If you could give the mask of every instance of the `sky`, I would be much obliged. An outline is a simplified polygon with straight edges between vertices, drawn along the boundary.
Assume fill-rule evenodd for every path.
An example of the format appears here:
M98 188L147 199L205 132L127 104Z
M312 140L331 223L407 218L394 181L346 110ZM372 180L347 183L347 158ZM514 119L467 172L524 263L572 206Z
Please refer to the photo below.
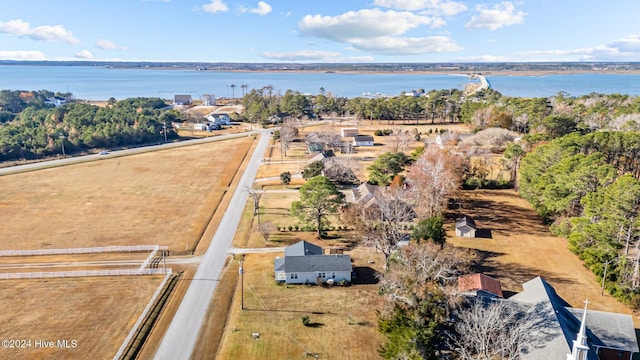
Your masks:
M640 0L538 0L504 1L410 0L71 0L60 1L40 0L3 1L0 17L0 60L66 60L206 62L245 62L249 63L280 62L373 62L388 63L437 62L640 61Z

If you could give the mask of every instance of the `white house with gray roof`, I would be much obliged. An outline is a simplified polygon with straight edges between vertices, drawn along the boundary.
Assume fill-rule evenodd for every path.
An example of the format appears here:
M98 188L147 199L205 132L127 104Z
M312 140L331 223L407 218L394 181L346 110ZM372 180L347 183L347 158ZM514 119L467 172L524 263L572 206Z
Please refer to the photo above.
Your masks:
M275 259L274 266L274 273L276 281L283 282L289 284L315 284L319 279L324 283L330 280L337 283L342 281L351 282L352 274L351 256L339 254L324 255L322 248L305 241L301 241L286 248L285 249L283 258L279 257Z

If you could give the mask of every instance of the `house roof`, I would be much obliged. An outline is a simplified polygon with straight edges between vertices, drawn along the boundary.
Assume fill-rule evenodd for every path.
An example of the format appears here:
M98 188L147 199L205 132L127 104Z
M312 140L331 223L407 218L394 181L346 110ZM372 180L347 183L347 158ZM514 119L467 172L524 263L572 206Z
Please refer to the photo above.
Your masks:
M318 246L305 241L301 241L285 248L284 255L285 253L285 257L296 256L319 255L323 255L323 249Z
M309 164L315 161L323 161L331 157L334 157L335 155L333 151L331 150L326 150L322 151L307 161L307 164Z
M296 256L287 256L284 258L284 262L281 266L280 271L285 271L286 273L297 272L335 271L352 271L351 260L350 255L342 255L337 254L333 255L318 255ZM277 272L279 267L275 267Z
M465 216L464 217L457 219L455 224L455 228L457 229L461 229L465 227L469 228L470 229L476 229L476 225L474 220L469 217Z
M552 286L539 276L523 284L524 290L508 299L507 301L518 304L524 308L535 320L536 325L532 331L535 340L527 353L522 355L522 359L551 359L566 360L566 355L570 354L581 324L582 310L571 308L568 303L560 297ZM598 360L594 347L603 347L634 352L639 352L632 320L630 315L619 314L595 311L587 311L587 341L590 349L587 360Z
M501 297L503 297L500 281L496 279L480 273L471 274L459 277L458 280L458 289L462 292L482 290L494 295Z
M356 203L360 203L367 204L372 201L375 197L375 195L379 188L379 186L370 184L365 182L356 188L354 187L347 198L348 202Z
M370 141L372 142L374 141L374 137L370 135L355 135L354 137L354 141L359 142L366 142Z

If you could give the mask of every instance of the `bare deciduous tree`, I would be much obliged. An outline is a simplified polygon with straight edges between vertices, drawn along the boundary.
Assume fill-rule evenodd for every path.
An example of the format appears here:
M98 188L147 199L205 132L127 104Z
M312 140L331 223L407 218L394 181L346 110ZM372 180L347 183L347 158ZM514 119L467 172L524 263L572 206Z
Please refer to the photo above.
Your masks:
M415 198L420 200L415 210L424 217L440 216L446 206L448 199L454 196L459 190L461 186L462 177L467 167L465 160L460 156L445 150L440 149L434 146L428 146L418 159L408 169L407 181L410 185Z
M258 230L263 237L265 241L268 241L270 236L274 232L275 228L273 224L272 223L267 221L267 222L258 225Z
M341 143L341 138L340 134L334 131L315 131L310 133L305 136L305 140L306 144L317 143L324 145L324 149L328 149L335 150L340 147Z
M350 166L353 162L348 159L350 158L337 158L333 157L335 158L330 158L325 161L324 166L323 172L325 176L329 178L333 182L344 184L353 184L358 183L359 180L356 176L353 170Z
M405 151L408 147L411 142L413 141L414 137L409 131L405 131L401 128L394 129L392 135L388 138L390 139L389 144L393 152Z
M280 135L279 141L280 141L282 155L287 156L287 150L289 149L289 145L298 134L298 130L296 126L293 125L291 121L285 121L281 127L279 131Z
M381 290L395 301L399 301L409 307L415 307L423 300L427 293L435 291L432 287L438 284L447 286L454 284L458 277L467 272L472 263L476 260L476 254L470 250L445 244L444 246L430 242L424 242L420 244L411 244L401 248L394 256L390 266L390 270L381 281Z
M534 319L524 312L515 304L500 300L483 299L475 301L466 308L462 308L457 311L457 320L455 324L456 335L449 338L452 346L462 359L466 360L487 359L519 359L522 352L530 346L534 340L531 335L534 330L540 326Z
M258 224L260 224L260 210L259 212L260 204L260 200L262 195L262 191L253 188L249 186L246 187L249 196L252 198L254 206L253 215L258 217Z
M384 255L386 268L388 269L389 261L390 256L397 247L398 242L408 234L405 230L405 225L410 222L415 218L415 213L409 203L408 192L400 187L392 186L389 189L379 188L376 192L374 201L363 203L352 204L344 214L344 218L345 222L354 227L359 238L366 245L376 249Z

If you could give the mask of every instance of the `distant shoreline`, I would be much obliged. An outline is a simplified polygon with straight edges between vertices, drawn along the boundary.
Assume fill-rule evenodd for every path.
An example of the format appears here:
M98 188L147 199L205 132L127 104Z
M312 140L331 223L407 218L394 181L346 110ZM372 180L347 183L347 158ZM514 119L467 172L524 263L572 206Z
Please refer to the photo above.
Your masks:
M503 70L477 71L469 72L461 70L427 70L405 71L396 71L382 70L378 71L348 70L287 70L283 69L273 70L225 69L226 70L214 69L199 70L184 68L158 67L149 68L129 67L110 68L116 70L122 69L135 70L149 70L172 71L180 70L185 71L211 72L218 73L268 73L333 74L377 74L386 75L390 74L421 75L460 75L465 76L475 74L487 77L492 76L534 76L557 75L599 74L640 74L640 69L636 70Z
M52 66L71 67L75 66L90 67L98 67L107 69L152 70L171 70L234 73L301 73L324 74L406 74L429 75L455 75L514 76L571 75L578 74L640 74L640 62L557 62L541 63L537 62L460 63L452 62L432 63L277 63L203 62L150 62L123 61L119 62L101 61L32 61L0 60L0 66Z

